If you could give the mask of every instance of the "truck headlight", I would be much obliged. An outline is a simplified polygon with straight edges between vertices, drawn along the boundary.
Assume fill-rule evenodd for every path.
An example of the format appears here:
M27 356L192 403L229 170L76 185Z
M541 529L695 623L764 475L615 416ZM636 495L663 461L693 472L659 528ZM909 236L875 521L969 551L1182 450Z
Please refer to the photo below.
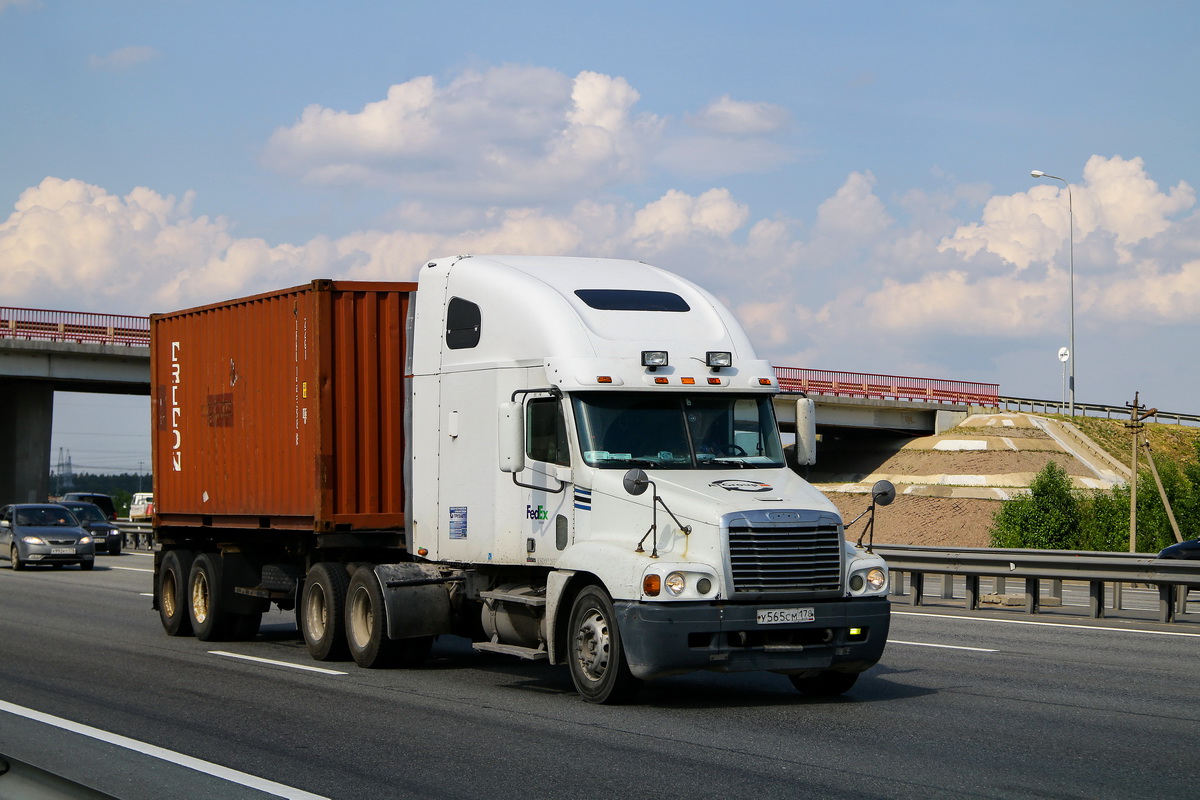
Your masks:
M669 593L674 596L678 596L683 593L686 587L686 580L683 574L679 572L673 572L668 574L664 582L666 588Z
M866 575L866 581L869 588L873 591L880 591L886 584L886 576L885 571L877 567L869 569Z

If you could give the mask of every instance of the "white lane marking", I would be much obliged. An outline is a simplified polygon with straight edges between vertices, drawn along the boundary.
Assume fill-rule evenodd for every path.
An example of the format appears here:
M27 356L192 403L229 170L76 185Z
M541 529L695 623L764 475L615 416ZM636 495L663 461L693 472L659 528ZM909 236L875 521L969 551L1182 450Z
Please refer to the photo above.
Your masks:
M153 593L149 593L143 592L144 593L139 593L140 596L147 597L153 597Z
M328 798L195 758L163 748L0 700L0 710L18 716L101 741L190 769L275 796L295 800L329 800Z
M346 675L350 673L321 668L250 656L224 651L215 650L213 651L207 651L211 654L254 662L331 675Z
M939 648L992 653L1001 651L994 649L951 645L919 642L903 641L899 640L889 639L887 643L890 645L895 644L917 646Z
M138 568L128 567L113 566L109 569L141 572L146 573L151 573L154 571L151 569Z
M984 622L1066 628L1082 631L1094 631L1147 634L1152 635L1200 638L1200 633L1195 633L1111 627L1078 624L1043 622L1027 620L1015 620L956 615L892 611L892 615L954 619L978 622Z

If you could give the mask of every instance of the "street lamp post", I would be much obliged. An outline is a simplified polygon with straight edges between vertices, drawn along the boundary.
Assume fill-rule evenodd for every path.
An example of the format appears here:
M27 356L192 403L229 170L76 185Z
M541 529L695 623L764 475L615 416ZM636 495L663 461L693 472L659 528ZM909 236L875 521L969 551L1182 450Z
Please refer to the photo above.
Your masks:
M1069 337L1069 413L1073 418L1075 403L1075 362L1076 358L1075 341L1074 284L1073 253L1073 202L1070 184L1063 178L1048 174L1040 170L1033 170L1030 176L1034 178L1047 178L1062 181L1066 187L1068 194L1069 222L1069 294L1070 314Z

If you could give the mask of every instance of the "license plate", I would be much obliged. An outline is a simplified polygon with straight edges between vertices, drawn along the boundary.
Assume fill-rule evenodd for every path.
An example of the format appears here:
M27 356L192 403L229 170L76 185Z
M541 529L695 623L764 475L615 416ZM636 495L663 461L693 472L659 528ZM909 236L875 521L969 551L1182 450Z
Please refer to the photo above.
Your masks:
M806 623L815 621L815 609L810 607L802 608L762 609L756 611L756 621L760 625Z
M75 547L51 547L51 555L74 555L76 551Z

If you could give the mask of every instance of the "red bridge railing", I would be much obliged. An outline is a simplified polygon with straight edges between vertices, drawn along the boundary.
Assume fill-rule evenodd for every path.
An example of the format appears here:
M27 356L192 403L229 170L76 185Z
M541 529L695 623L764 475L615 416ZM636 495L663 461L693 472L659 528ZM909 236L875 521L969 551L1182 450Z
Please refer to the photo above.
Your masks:
M4 307L0 307L0 338L13 338L111 344L131 346L149 346L149 317Z
M804 392L808 394L903 400L922 402L977 405L995 407L999 406L999 384L994 384L923 378L818 370L775 366L775 370L781 389L786 392Z

